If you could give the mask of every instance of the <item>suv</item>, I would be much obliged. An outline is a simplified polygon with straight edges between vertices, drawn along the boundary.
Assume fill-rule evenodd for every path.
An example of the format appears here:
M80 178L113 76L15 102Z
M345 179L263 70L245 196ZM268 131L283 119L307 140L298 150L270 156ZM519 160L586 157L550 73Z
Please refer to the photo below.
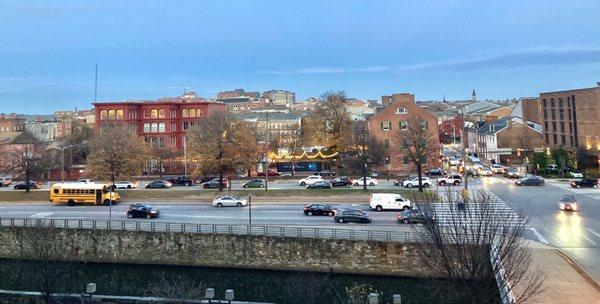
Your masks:
M302 186L304 186L309 185L318 181L322 181L324 179L319 175L311 175L298 181L298 184Z
M4 177L0 179L0 187L7 187L12 183L12 179L9 177Z
M506 167L502 165L498 164L492 164L490 167L491 171L496 174L502 174L506 173Z
M440 178L436 181L438 181L438 185L444 186L449 184L457 186L462 183L462 176L458 174L450 174L445 177Z
M180 176L167 180L173 184L173 186L187 186L185 187L191 186L195 184L195 182L191 177L187 176Z
M420 186L419 185L419 178L417 177L413 177L402 182L402 186L409 188L416 187ZM423 176L421 179L421 183L423 187L430 187L432 183L430 179L427 177Z

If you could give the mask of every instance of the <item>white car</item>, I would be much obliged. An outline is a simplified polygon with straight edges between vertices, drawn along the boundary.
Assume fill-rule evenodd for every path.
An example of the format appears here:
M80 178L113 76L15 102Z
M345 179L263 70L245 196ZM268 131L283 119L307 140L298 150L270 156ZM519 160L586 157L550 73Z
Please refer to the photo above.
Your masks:
M419 178L417 177L413 177L415 178L408 179L403 181L402 185L405 187L411 188L414 187L418 187L419 185ZM424 177L424 175L421 179L421 183L423 187L430 187L432 184L431 180L427 177Z
M392 210L402 210L406 211L412 208L412 202L408 199L399 194L387 193L374 193L370 195L369 207L378 211L382 211L387 209Z
M494 164L490 166L491 171L494 173L498 174L502 174L506 173L506 169L507 170L505 166L498 164Z
M365 183L365 181L362 176L358 178L354 179L351 180L352 185L357 186L363 186ZM377 179L370 177L366 177L366 185L370 186L374 186L378 185L378 183Z
M124 181L116 181L114 184L116 189L131 189L136 188L140 185L136 182Z
M247 201L246 200L233 195L226 195L218 198L214 199L212 204L213 206L218 208L225 207L243 207L247 205Z
M494 172L489 168L484 167L477 170L478 174L482 176L493 176L494 174Z
M572 172L569 172L568 176L574 178L583 178L583 174L580 172L576 172L570 171Z
M76 181L79 183L85 183L87 184L94 183L94 181L90 179L81 179Z
M299 180L298 183L299 185L303 186L310 185L318 181L323 181L323 178L319 175L311 175L307 177Z

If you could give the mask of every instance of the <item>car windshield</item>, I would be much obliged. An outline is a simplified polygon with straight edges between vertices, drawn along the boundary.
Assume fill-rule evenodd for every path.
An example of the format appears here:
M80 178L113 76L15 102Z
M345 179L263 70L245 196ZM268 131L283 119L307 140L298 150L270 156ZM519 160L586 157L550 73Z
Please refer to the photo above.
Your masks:
M575 198L572 196L563 196L562 199L563 202L569 202L567 203L576 202Z

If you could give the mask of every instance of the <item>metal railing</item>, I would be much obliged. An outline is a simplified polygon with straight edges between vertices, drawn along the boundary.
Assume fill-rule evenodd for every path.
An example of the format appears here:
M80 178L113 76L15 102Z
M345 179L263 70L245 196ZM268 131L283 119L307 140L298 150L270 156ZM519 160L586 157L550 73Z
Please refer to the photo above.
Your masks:
M0 218L0 227L41 227L67 229L93 229L160 232L169 232L236 235L245 235L279 237L307 238L324 239L341 239L390 242L406 242L415 240L414 235L408 231L389 231L373 230L345 229L305 226L235 225L211 224L179 223L147 221L91 220L15 218Z

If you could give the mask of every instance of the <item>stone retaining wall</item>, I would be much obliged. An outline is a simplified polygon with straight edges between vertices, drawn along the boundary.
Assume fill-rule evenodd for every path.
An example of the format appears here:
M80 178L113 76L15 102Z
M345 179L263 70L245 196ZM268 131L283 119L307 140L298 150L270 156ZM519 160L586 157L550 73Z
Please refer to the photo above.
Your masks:
M52 232L39 233L41 237L51 237L54 243L64 249L58 259L80 262L91 262L178 265L214 267L284 270L305 270L326 272L419 277L432 277L433 273L422 265L417 251L420 246L412 243L391 243L371 241L291 238L239 235L206 234L170 232L121 231L109 230L38 228L28 228L16 227L0 229L0 258L23 258L21 250L23 234L37 233L38 229L48 229Z

